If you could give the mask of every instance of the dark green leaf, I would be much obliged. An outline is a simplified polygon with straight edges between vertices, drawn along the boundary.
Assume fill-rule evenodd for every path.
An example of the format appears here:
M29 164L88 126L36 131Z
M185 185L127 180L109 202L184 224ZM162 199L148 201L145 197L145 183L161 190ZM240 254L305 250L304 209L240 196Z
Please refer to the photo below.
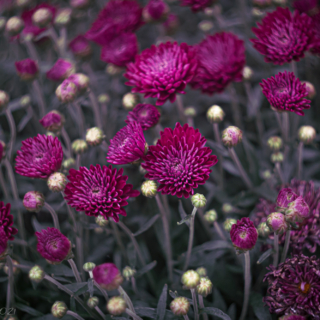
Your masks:
M207 142L208 145L215 150L216 150L217 153L225 157L229 157L229 156L228 152L224 146L214 141L208 139Z
M71 311L76 312L76 305L74 296L70 296L70 307Z
M24 305L20 303L16 303L15 306L16 308L29 314L33 316L38 316L36 317L42 316L44 315L40 312L28 306Z
M250 301L249 302L252 307L254 312L256 316L259 320L271 320L272 318L267 307L265 306L262 300L263 299L262 295L257 293L253 293L250 297Z
M237 168L231 160L224 159L223 163L223 167L226 171L235 176L240 176L239 170Z
M60 275L68 277L72 277L74 276L72 270L67 266L63 264L58 264L60 265L50 265L48 268L48 273L56 275Z
M167 295L168 287L166 283L163 288L162 293L160 297L158 302L157 309L156 320L165 320L166 310Z
M224 312L225 311L227 310L227 306L226 303L223 298L220 292L215 287L213 290L213 298L214 304L213 302L213 307L215 307L219 309Z
M79 283L76 283L65 285L65 287L72 291L75 295L77 295L87 291L88 289L87 282L83 282Z
M153 261L153 262L145 266L138 271L137 272L135 276L135 278L139 277L153 269L156 266L157 262L158 261Z
M260 264L271 255L275 252L274 251L273 248L271 248L269 249L261 255L257 262L257 264Z
M236 304L235 303L231 304L231 305L228 310L227 313L230 317L232 320L236 320Z
M137 232L133 234L135 237L141 234L147 230L157 221L160 216L160 214L157 214L141 227Z
M207 314L216 316L224 320L231 320L231 318L226 314L219 309L211 307L207 307L200 310L200 314Z

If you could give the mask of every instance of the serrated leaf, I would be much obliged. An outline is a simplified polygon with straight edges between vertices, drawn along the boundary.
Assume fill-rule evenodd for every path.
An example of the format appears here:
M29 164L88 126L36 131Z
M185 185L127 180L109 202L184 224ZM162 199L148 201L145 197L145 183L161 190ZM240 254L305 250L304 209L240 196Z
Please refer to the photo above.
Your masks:
M157 309L156 320L165 320L166 310L167 295L168 287L166 283L163 288L162 293L160 297L158 302Z
M87 291L88 289L87 282L82 282L80 283L76 283L65 285L65 287L72 291L75 295L82 294L82 293Z
M252 307L254 312L256 316L259 320L271 320L272 318L267 307L266 306L265 307L262 299L263 299L262 295L257 293L254 293L250 295L250 299L249 302Z
M153 269L156 266L157 262L158 261L154 261L149 264L148 264L142 268L138 271L137 272L135 276L135 278L139 277Z
M275 252L274 251L273 248L271 248L269 249L261 255L257 262L257 264L260 264L265 260L271 255Z
M205 307L207 308L200 309L200 314L204 314L213 315L218 317L224 320L231 320L231 318L226 314L219 309L212 307Z
M158 214L156 215L143 225L137 232L132 235L135 236L135 237L141 234L146 231L159 219L160 215L161 214Z
M16 308L29 314L33 316L35 316L40 317L38 316L43 316L43 313L40 312L36 310L31 307L24 305L20 303L15 303L15 308Z
M189 221L192 217L192 215L187 215L185 218L178 222L176 223L179 225L183 224L187 222L189 222Z

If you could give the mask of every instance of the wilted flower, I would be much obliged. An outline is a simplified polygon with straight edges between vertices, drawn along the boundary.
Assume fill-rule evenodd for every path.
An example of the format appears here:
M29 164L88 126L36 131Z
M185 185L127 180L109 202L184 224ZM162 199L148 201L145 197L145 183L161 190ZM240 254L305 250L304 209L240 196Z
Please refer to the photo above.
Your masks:
M196 57L199 64L194 77L191 82L191 86L195 89L199 89L204 93L212 94L221 92L233 81L242 81L242 71L245 65L245 51L244 42L235 35L228 32L221 32L206 37L200 44L196 45Z
M30 191L26 193L23 200L23 205L26 209L27 211L36 212L40 211L44 205L45 203L45 198L43 194L37 191Z
M63 158L63 152L61 144L58 138L54 138L50 136L42 135L38 134L36 137L27 139L22 141L22 145L21 149L17 151L16 163L15 168L16 172L21 175L32 178L39 178L46 179L53 173L59 170L61 166Z
M139 104L135 106L133 110L129 112L125 121L126 123L137 122L141 124L142 130L146 130L156 125L159 121L160 117L160 113L156 107L150 104Z
M140 55L136 56L135 62L128 64L125 76L129 81L125 84L135 87L131 91L143 93L145 98L150 97L157 98L156 105L162 105L168 100L174 102L178 93L183 94L186 86L192 79L195 73L197 65L194 49L185 43L179 44L176 42L161 43L158 47L153 45L149 48L142 51Z
M139 191L133 190L132 184L126 184L128 177L123 175L123 170L122 168L118 171L110 165L110 167L97 165L95 166L91 165L89 170L85 167L80 167L79 170L70 169L68 179L70 181L65 188L65 198L70 206L74 208L78 211L84 211L86 215L96 217L100 214L106 218L112 217L117 223L119 220L119 215L127 216L123 207L128 204L126 200L131 197L136 197L139 195Z
M40 120L39 121L42 126L47 130L51 132L55 133L59 132L62 128L64 124L65 120L64 116L58 111L57 110L53 110L48 113Z
M175 195L180 198L184 195L185 199L194 194L194 190L200 185L204 184L212 170L209 168L217 163L217 157L211 154L211 148L205 147L206 139L200 135L199 129L190 128L187 123L182 127L178 122L174 129L166 128L160 134L160 138L155 146L150 146L148 153L144 158L145 162L141 166L149 172L144 176L148 179L158 181L160 184L157 190L163 194L168 194Z
M92 51L92 49L90 43L86 38L84 35L78 35L77 37L72 40L69 44L69 47L72 52L76 57L85 58L91 55Z
M39 70L37 62L31 59L27 58L27 59L15 62L15 66L18 74L22 80L27 81L31 81L35 79L37 77Z
M123 281L123 277L118 269L115 264L111 263L105 263L95 267L92 272L94 280L103 288L109 291L116 289L120 286Z
M64 59L59 58L52 68L46 73L47 78L53 81L61 81L67 78L73 73L75 72L75 68L73 64L69 61Z
M211 6L214 1L215 0L180 0L182 6L187 6L191 7L192 11L195 12L203 10L206 8Z
M294 73L285 71L284 73L279 72L275 77L268 78L267 80L263 79L261 85L264 96L265 95L272 107L278 111L288 111L293 112L299 115L304 115L303 109L309 109L311 101L306 99L308 92L306 88L306 85L301 83L299 79L295 77Z
M162 0L149 0L149 1L143 10L143 17L146 22L152 22L162 20L166 18L170 10L168 5Z
M10 214L11 204L9 203L8 202L5 206L4 202L0 201L0 230L3 230L6 238L8 240L12 240L15 238L13 237L16 233L17 235L18 230L16 228L12 227L13 223L13 215Z

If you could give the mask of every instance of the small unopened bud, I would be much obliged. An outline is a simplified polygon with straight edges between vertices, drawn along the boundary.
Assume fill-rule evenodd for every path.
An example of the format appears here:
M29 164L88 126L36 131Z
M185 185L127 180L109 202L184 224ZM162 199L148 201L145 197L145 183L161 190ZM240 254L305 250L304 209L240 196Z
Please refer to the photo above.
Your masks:
M258 225L257 229L258 231L258 235L262 237L267 237L271 232L271 231L266 222L262 222Z
M222 210L224 214L228 214L232 212L234 209L234 207L229 203L224 203L222 206Z
M33 24L41 28L47 27L51 22L52 18L52 12L47 8L39 8L32 16L32 20Z
M173 314L176 315L180 316L181 315L187 315L188 312L190 307L190 304L187 298L183 297L176 297L170 304L170 308Z
M309 99L313 99L315 97L316 93L316 92L315 88L313 84L307 81L302 81L306 86L306 87L308 93L307 98Z
M127 266L123 269L122 273L124 277L125 277L127 281L133 277L135 275L136 271L137 270L130 268L132 267Z
M90 0L70 0L70 6L76 9L83 9L87 8L90 4Z
M260 9L255 7L253 8L252 8L251 12L253 17L258 18L260 18L265 15L265 11L263 11Z
M99 104L100 102L101 104L110 102L110 96L107 94L100 94L98 97Z
M40 283L43 279L45 274L43 270L40 266L36 265L34 267L30 269L29 274L29 279L36 283Z
M94 232L97 234L102 234L104 231L104 229L100 227L98 227L94 229Z
M202 296L205 297L211 293L212 292L212 288L213 286L211 280L207 277L201 277L200 280L200 282L196 288L197 293Z
M201 208L205 206L207 201L204 195L200 194L196 193L198 194L194 194L191 198L192 205L197 208Z
M48 177L47 184L49 188L52 192L60 192L64 191L65 187L67 183L67 179L65 175L64 174L59 172L56 172L52 174Z
M62 162L62 166L64 169L68 169L75 165L75 160L73 158L69 158L67 159Z
M14 16L9 19L6 24L6 29L7 33L11 36L15 36L19 34L23 29L24 27L24 23L22 19L20 17Z
M108 63L106 67L106 73L112 76L115 76L121 74L123 72L123 68L121 68L111 63Z
M30 105L31 101L31 99L29 95L25 95L21 97L20 100L20 105L23 107Z
M80 154L86 152L88 148L87 142L86 141L81 139L76 139L78 140L73 141L72 145L72 149L76 154Z
M10 99L8 93L7 93L4 91L0 90L0 111L4 110L7 106L9 102Z
M186 289L193 289L197 287L197 286L200 282L200 276L196 271L192 270L187 270L183 275L181 280L183 285Z
M243 79L248 81L249 80L251 79L253 75L253 71L249 66L245 66L243 69L242 73L243 77Z
M230 232L232 225L237 223L237 220L232 218L228 218L224 221L223 225L224 229L228 232Z
M103 132L100 128L96 127L95 127L88 129L86 135L86 142L91 146L96 146L101 144L104 138L105 137Z
M217 219L217 213L216 211L212 209L212 210L207 211L204 216L204 218L207 222L212 223L216 221Z
M277 234L281 234L288 230L289 226L283 214L279 212L274 212L270 214L269 214L266 222L271 231L276 233Z
M281 152L275 152L277 153L273 153L271 156L271 162L274 163L279 163L283 162L284 158L283 153Z
M219 123L223 121L225 114L221 107L217 105L214 105L210 107L207 112L207 118L210 123Z
M184 112L185 116L190 117L195 117L197 114L196 109L194 107L190 106L186 108L185 107Z
M95 263L91 262L86 262L83 266L83 270L87 272L91 272L96 266Z
M207 33L211 31L214 27L214 25L212 21L208 20L205 20L201 21L198 25L198 27L202 32Z
M305 219L309 217L310 209L308 205L302 196L298 196L294 201L289 203L287 208L285 211L285 218L287 222L292 223L294 224L298 222L299 223L303 222Z
M59 10L56 16L55 17L54 23L59 29L59 27L63 27L67 26L70 22L71 21L72 9L68 8L64 8L60 10Z
M96 217L95 220L96 224L97 224L101 227L105 227L109 224L109 220L104 218L102 215L100 215Z
M37 191L31 191L26 193L23 200L23 204L27 211L33 212L37 212L41 210L41 209L44 205L45 201L44 195L41 193Z
M127 306L125 301L122 297L118 296L113 296L115 297L110 298L107 304L107 308L108 312L112 315L121 315L125 310Z
M213 17L214 15L214 8L212 7L208 7L204 9L204 14L209 17Z
M52 306L51 311L52 315L56 318L60 319L64 317L66 315L68 308L67 310L67 305L62 301L56 301Z
M157 183L155 181L151 180L147 180L143 182L141 186L141 191L144 196L147 197L151 198L155 196L157 192Z
M87 300L87 303L88 307L92 309L96 307L97 305L98 307L99 302L99 298L95 296L91 297Z
M138 95L133 93L128 93L123 96L122 101L123 107L128 110L130 110L134 108L139 102L140 100Z
M15 5L16 7L21 9L25 8L30 5L32 0L15 0Z
M74 101L78 92L77 90L77 86L71 81L67 79L66 79L58 86L55 93L59 100L63 103L68 103Z
M308 144L312 143L316 136L316 132L314 128L311 126L303 126L299 128L298 134L299 140L303 142L304 144Z
M222 141L225 146L229 147L233 147L235 146L242 141L242 132L238 127L232 126L227 127L222 133Z
M273 136L268 139L267 143L269 147L272 151L276 151L280 150L283 144L283 143L281 138L277 136Z
M199 275L201 277L206 277L207 275L207 269L203 267L200 267L196 269L196 271Z
M5 320L20 320L14 315L7 315L2 319Z
M262 178L268 180L266 179L270 179L272 175L270 170L264 170L261 174Z

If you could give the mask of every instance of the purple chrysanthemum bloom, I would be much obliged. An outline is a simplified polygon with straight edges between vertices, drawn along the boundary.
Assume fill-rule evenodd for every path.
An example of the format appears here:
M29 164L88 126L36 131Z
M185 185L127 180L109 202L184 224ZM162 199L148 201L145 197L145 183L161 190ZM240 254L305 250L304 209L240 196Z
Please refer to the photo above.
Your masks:
M59 264L64 260L68 258L68 256L71 252L71 244L68 238L61 233L58 229L48 227L46 231L45 229L35 233L38 241L37 246L37 250L43 258L47 260L50 264Z
M205 9L206 8L211 6L215 0L180 0L180 2L182 6L186 6L191 7L191 8L193 12L197 12Z
M137 104L133 110L129 112L125 121L126 123L137 122L141 124L142 130L147 130L152 127L156 125L159 121L160 117L160 113L156 107L150 104Z
M269 311L278 315L289 315L293 312L297 315L310 316L314 319L320 319L320 302L319 298L320 294L320 261L316 256L308 257L301 255L294 255L291 259L287 259L276 268L271 265L268 269L271 271L265 275L264 281L268 281L269 287L267 291L268 295L263 299L269 308Z
M313 13L317 12L318 0L294 0L293 4L293 8L301 13L304 13L312 15Z
M47 179L51 174L59 170L61 166L63 158L63 152L61 144L57 137L53 138L52 136L40 135L39 133L36 137L27 139L22 142L22 147L17 153L15 169L16 173L26 177Z
M314 35L313 22L311 18L305 14L300 14L297 10L292 14L288 8L283 8L279 7L274 11L268 14L263 19L261 23L258 23L258 28L252 28L253 31L257 37L257 39L251 39L256 50L265 56L265 61L280 65L293 60L298 61L304 57L305 51L308 51L312 46Z
M295 194L291 188L282 188L278 194L276 202L277 206L277 211L282 212L284 212L288 206L289 203L295 200L299 196Z
M242 72L245 65L245 51L244 42L235 35L228 32L221 32L206 37L201 43L196 46L196 57L198 61L198 67L195 76L191 82L191 86L195 89L199 89L204 93L210 94L222 92L232 81L240 81L242 78Z
M320 56L320 11L319 13L315 15L312 17L314 24L315 35L313 44L311 50L312 53L317 55Z
M18 61L15 62L15 66L18 74L21 79L25 81L29 81L33 80L37 77L39 70L37 62L29 58L26 59Z
M146 22L152 22L162 20L166 18L169 12L169 8L167 4L162 0L149 0L149 1L143 10L143 17Z
M90 43L86 38L84 35L79 35L73 39L69 44L69 47L73 54L78 57L83 58L90 56L92 52L92 49Z
M208 179L211 171L210 167L216 164L218 160L216 156L211 154L211 149L205 146L206 140L197 129L190 127L186 123L183 127L177 122L173 131L171 128L165 128L163 132L160 132L160 139L158 139L156 146L150 146L147 154L144 158L145 162L141 166L149 172L144 176L148 179L158 181L159 183L158 191L164 194L168 194L175 195L180 198L184 195L185 199L194 194L194 189L198 188L199 185L203 185Z
M120 272L114 263L105 263L95 267L92 272L93 274L93 279L103 288L109 291L117 289L121 284L123 282L123 278Z
M59 58L52 68L46 73L47 78L51 80L56 82L61 81L67 78L73 73L75 72L75 68L73 64L69 61L64 59Z
M127 164L132 163L141 159L144 155L147 149L147 145L144 137L142 128L140 123L135 121L136 122L131 122L126 126L118 131L114 138L110 140L110 143L107 156L107 162L114 164Z
M294 201L289 203L285 213L286 220L290 223L293 223L302 222L309 217L310 208L302 196L298 196Z
M85 35L87 39L93 41L102 46L107 45L110 39L117 35L121 34L124 32L134 32L143 24L142 19L142 9L139 5L137 1L133 0L110 0L106 5L100 12L97 18L92 25Z
M137 197L140 191L134 190L132 184L125 184L129 176L123 176L123 170L122 168L118 171L110 165L110 167L97 165L95 166L91 165L89 169L80 166L79 170L70 169L68 179L70 181L65 188L65 198L70 206L74 208L78 211L84 211L87 216L95 216L102 215L106 220L110 217L114 219L115 223L119 221L119 215L126 216L126 212L123 207L128 205L127 199L131 197Z
M278 320L306 320L306 317L297 315L290 314L292 315L287 315L279 318Z
M14 239L13 235L17 234L18 230L16 228L12 227L13 223L13 217L10 213L11 205L12 204L8 203L5 205L4 202L0 201L0 230L1 228L4 232L6 236L7 240L12 240Z
M8 239L4 230L0 228L0 259L3 256L6 251L7 247Z
M55 110L48 112L40 121L39 119L40 124L47 130L51 132L59 132L63 126L65 120L63 115L59 112Z
M138 43L136 35L133 33L123 33L118 35L111 40L106 45L102 47L101 52L100 59L105 62L113 64L120 67L125 67L128 63L133 61L138 52Z
M230 232L231 241L236 248L242 251L244 250L248 250L252 249L255 245L258 238L258 233L252 221L247 217L244 217L240 219L242 220L238 220L237 223L232 225Z
M129 81L125 84L134 87L131 92L136 92L143 93L145 98L149 97L158 98L156 105L162 105L168 100L174 102L178 93L184 94L186 85L191 81L195 74L197 64L194 49L185 43L179 44L175 42L162 43L158 46L153 45L149 48L142 51L140 55L136 56L135 62L128 64L125 76Z
M311 101L304 98L308 95L308 90L306 89L306 85L296 78L293 72L289 72L285 71L284 73L279 72L275 77L268 78L267 80L263 79L260 85L264 94L273 108L279 111L288 111L293 112L299 115L304 115L303 109L309 109Z

